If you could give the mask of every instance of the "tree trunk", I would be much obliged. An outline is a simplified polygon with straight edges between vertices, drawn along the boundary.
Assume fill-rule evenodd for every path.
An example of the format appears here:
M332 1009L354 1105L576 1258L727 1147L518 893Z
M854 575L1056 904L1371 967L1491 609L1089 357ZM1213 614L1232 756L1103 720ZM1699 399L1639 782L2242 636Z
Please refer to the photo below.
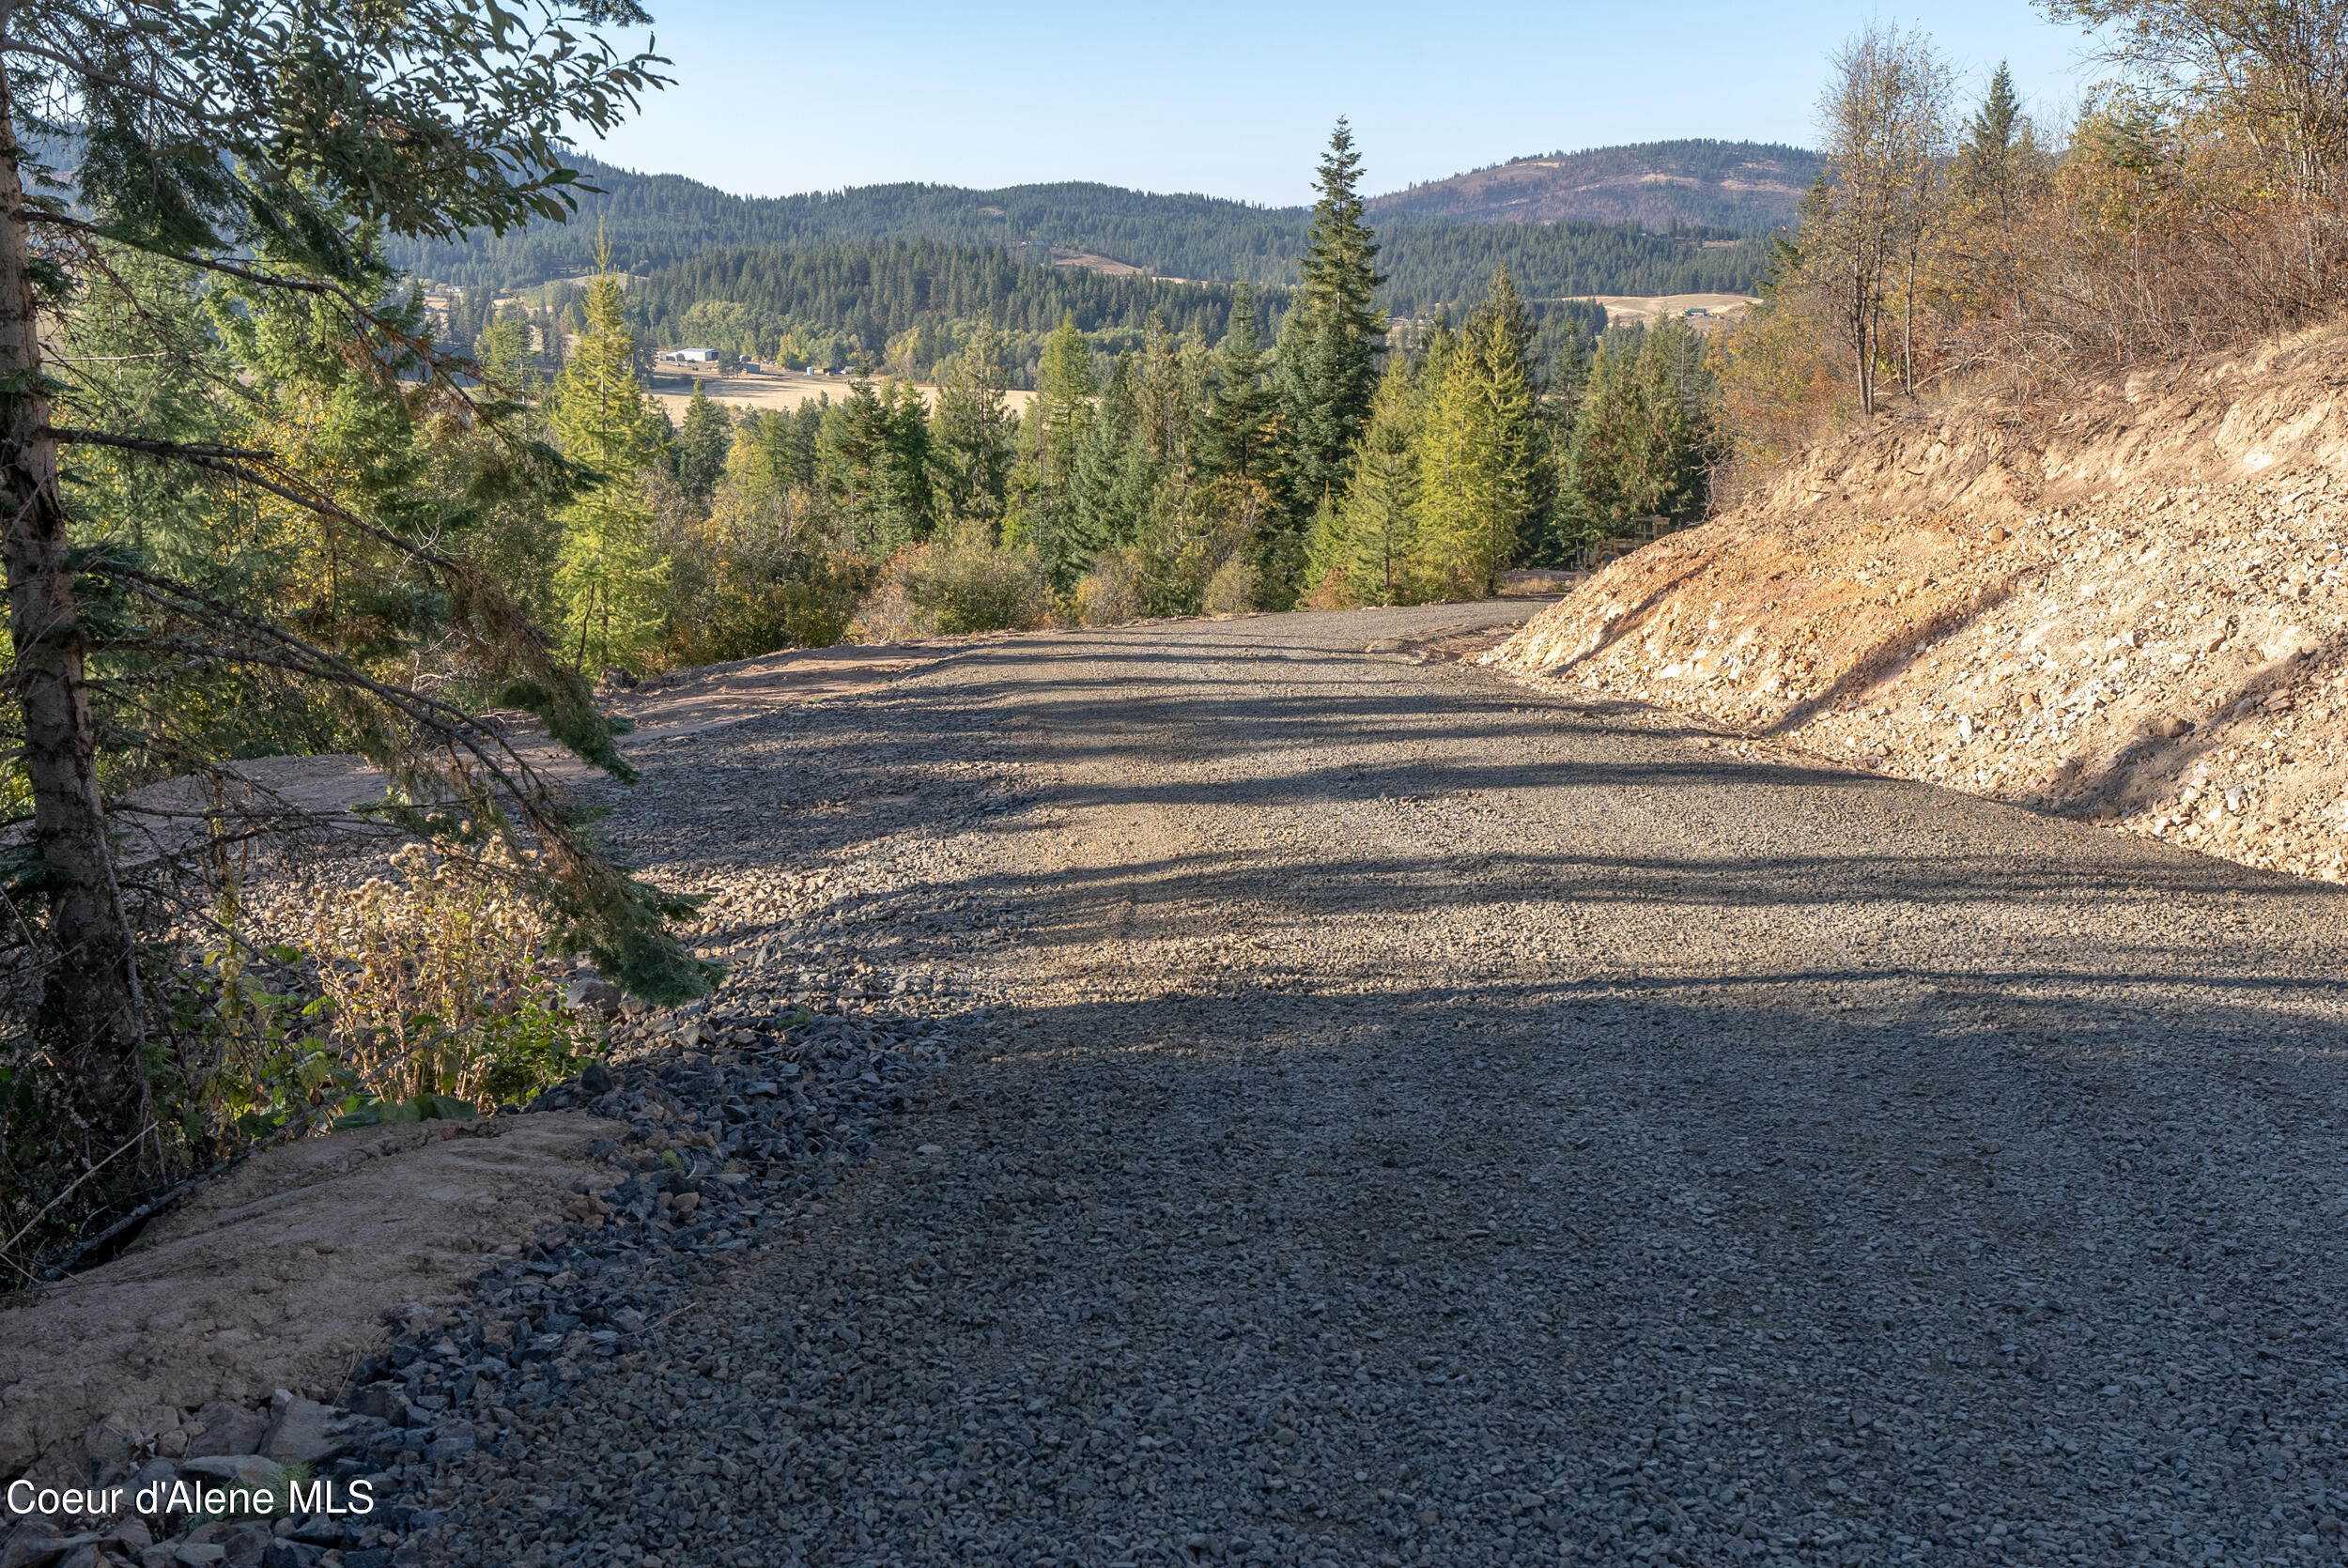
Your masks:
M44 989L42 1028L63 1068L67 1114L80 1122L78 1143L119 1143L146 1120L147 1088L141 1049L144 1021L134 948L115 873L96 770L94 732L85 680L85 636L79 624L65 514L59 491L55 443L43 435L51 410L40 378L41 357L9 81L0 70L0 561L5 561L14 656L13 684L23 720L25 771L34 799L34 838L57 963Z

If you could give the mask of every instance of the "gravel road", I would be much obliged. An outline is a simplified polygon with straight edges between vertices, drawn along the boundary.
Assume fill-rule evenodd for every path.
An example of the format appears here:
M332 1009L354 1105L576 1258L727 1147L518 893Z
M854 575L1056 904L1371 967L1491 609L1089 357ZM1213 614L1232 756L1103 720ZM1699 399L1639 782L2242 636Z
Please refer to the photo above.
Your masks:
M663 748L613 831L664 874L720 888L823 866L828 900L709 933L737 962L737 1014L851 985L930 1021L906 1029L952 1063L873 1120L872 1150L743 1228L731 1252L677 1261L676 1301L591 1374L504 1396L502 1437L434 1470L438 1556L519 1565L1731 1562L2337 1563L2348 1504L2340 1316L2348 1188L2340 893L1918 785L1712 748L1672 720L1537 696L1483 670L1364 648L1523 616L1524 605L1165 624L980 645L871 698L756 719Z

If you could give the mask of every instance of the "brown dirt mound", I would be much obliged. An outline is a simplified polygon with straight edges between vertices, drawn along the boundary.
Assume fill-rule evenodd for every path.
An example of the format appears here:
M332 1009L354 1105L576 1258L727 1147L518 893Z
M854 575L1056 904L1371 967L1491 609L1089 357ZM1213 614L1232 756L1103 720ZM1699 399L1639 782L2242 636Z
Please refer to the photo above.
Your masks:
M1855 764L2094 819L2248 864L2338 879L2348 814L2348 418L2337 365L2348 331L2327 329L2245 356L2135 377L2047 411L1983 400L1903 418L1819 449L1736 512L1615 561L1490 656L1493 663L1565 688L1661 702Z
M85 1274L0 1297L0 1477L80 1484L91 1460L153 1451L177 1457L206 1406L264 1410L277 1389L327 1403L337 1396L353 1361L381 1339L385 1314L442 1310L495 1254L521 1251L540 1225L565 1218L575 1191L608 1189L618 1177L589 1145L615 1126L578 1113L542 1114L362 1130L304 1140L258 1155L155 1222L133 1252Z

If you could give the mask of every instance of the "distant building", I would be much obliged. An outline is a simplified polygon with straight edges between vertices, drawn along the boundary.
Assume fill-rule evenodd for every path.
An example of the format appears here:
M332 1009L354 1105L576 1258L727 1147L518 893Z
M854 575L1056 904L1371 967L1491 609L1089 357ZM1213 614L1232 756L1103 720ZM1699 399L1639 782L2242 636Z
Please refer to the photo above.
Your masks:
M689 347L661 351L656 356L659 361L683 365L715 365L720 361L719 351L709 348Z

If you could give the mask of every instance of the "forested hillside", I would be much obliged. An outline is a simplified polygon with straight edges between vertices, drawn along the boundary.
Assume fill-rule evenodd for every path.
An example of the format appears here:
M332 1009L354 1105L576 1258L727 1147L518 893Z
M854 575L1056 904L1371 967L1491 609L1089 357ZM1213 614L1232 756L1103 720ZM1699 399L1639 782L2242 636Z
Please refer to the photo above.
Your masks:
M405 271L472 292L501 294L592 270L599 235L610 241L613 268L630 275L657 271L711 253L885 238L991 248L1039 265L1074 252L1097 254L1170 278L1284 286L1294 284L1309 215L1303 208L1265 208L1208 196L1158 194L1077 182L981 191L910 183L777 198L741 198L677 176L641 176L582 159L584 174L607 192L581 194L579 215L568 223L536 222L502 237L394 242L390 258ZM1576 221L1511 225L1496 234L1480 211L1454 223L1407 195L1373 204L1391 307L1408 313L1444 305L1462 310L1504 261L1535 297L1746 290L1757 276L1765 245L1731 240L1783 220L1783 211L1754 208L1742 227L1691 227L1737 221L1738 202L1648 203L1638 214L1544 214Z
M1636 224L1568 221L1550 223L1437 223L1407 221L1378 227L1381 269L1386 280L1379 299L1387 308L1407 315L1446 306L1456 313L1478 297L1496 268L1505 267L1529 297L1537 300L1579 299L1596 295L1645 295L1749 291L1766 264L1771 240L1768 236L1738 238L1723 229L1649 233Z
M402 269L465 288L503 291L591 270L599 233L609 238L617 270L649 272L714 250L810 244L874 238L927 239L1026 252L1040 262L1054 249L1106 255L1168 277L1274 283L1291 281L1305 225L1303 209L1272 209L1204 195L1158 194L1079 181L983 190L910 183L774 197L738 197L680 176L637 174L584 157L577 159L585 182L603 189L579 194L579 213L568 223L536 222L504 235L394 242L390 258Z
M985 318L1007 337L1042 336L1069 317L1088 335L1122 328L1136 337L1153 314L1177 334L1195 329L1217 342L1228 330L1233 287L1100 274L1071 268L1048 268L1019 259L1010 251L888 238L795 248L734 249L709 253L660 269L631 290L630 309L649 343L707 346L738 354L768 354L780 332L841 335L873 351L925 322Z
M1397 217L1518 223L1583 220L1635 223L1659 230L1682 225L1716 226L1749 234L1789 222L1824 163L1818 154L1780 144L1687 140L1547 154L1520 159L1371 199L1372 220L1383 223Z

